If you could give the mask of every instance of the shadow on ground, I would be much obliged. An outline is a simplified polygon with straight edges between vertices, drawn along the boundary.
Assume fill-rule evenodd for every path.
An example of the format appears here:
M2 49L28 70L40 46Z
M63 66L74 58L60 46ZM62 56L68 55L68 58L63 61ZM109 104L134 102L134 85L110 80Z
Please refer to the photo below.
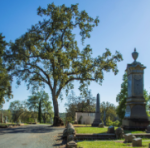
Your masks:
M14 133L12 134L17 133L15 134L20 133L47 133L64 129L65 128L59 128L51 126L41 125L31 125L31 126L29 125L27 126L23 126L14 128L10 128L0 129L0 135Z
M56 143L52 146L62 148L66 148L67 140L68 139L64 139L62 138L63 134L61 133L59 133L55 140L56 140Z

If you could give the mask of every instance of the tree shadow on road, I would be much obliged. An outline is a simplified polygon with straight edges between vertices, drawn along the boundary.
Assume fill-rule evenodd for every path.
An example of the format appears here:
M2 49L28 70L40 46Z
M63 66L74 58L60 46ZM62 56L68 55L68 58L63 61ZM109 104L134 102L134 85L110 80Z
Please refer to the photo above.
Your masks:
M56 142L53 146L53 147L62 148L66 148L67 140L67 139L62 138L62 135L64 134L60 133L59 133L55 140Z
M45 126L39 125L41 126L37 125L28 126L30 125L26 126L23 126L14 128L10 128L0 129L0 135L4 134L17 133L47 133L57 131L61 130L60 131L64 129L65 128L59 128L51 126L47 126L43 125Z

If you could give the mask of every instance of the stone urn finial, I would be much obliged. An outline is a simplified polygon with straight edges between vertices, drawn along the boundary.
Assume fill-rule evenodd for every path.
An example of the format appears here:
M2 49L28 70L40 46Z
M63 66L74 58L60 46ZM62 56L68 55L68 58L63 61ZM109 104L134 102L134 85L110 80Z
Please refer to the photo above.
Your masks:
M138 56L138 52L136 52L136 48L134 48L134 53L133 51L132 56L134 60L135 63Z

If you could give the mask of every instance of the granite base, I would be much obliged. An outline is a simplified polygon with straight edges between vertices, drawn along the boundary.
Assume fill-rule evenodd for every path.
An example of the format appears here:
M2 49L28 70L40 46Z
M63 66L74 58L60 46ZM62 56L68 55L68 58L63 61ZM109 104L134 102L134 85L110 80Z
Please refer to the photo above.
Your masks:
M149 120L147 119L132 119L128 118L130 119L123 119L122 124L122 128L128 130L143 130L147 129L147 127L149 124Z

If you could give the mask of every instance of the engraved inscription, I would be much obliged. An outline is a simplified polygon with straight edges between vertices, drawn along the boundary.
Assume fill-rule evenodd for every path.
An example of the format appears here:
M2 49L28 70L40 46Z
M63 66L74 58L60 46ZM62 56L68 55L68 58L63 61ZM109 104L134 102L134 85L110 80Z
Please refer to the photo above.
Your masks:
M143 83L142 75L134 75L134 95L138 96L142 96L143 94L143 85L142 81Z
M134 75L134 79L138 80L142 79L142 75Z

